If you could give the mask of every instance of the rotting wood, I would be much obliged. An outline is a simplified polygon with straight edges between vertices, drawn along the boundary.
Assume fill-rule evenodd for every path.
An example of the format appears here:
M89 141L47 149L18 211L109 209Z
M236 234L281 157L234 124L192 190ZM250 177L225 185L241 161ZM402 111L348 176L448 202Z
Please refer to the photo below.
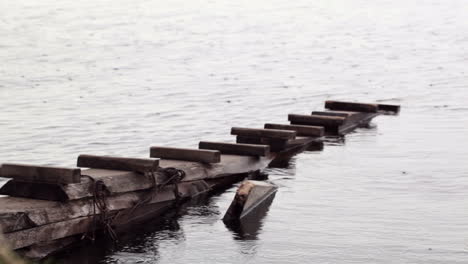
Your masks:
M219 163L221 159L220 160L221 154L219 151L211 150L187 149L185 148L158 147L155 146L150 148L150 157L156 158L189 161L208 163Z
M81 176L80 169L76 168L69 168L46 166L42 166L19 164L3 164L0 177L11 178L16 180L33 182L54 183L64 184L79 183Z
M293 139L297 136L295 131L284 130L272 129L261 129L247 128L233 127L231 130L231 135L233 135L245 137L257 137L262 138L279 139L286 140Z
M272 129L287 130L296 131L297 135L297 136L316 137L320 137L324 135L324 127L320 126L295 125L280 124L276 124L268 123L264 125L265 129Z
M151 171L155 171L158 167L159 163L159 159L143 159L135 158L115 157L107 156L85 155L83 154L78 157L77 162L77 167L83 167L99 169L118 170L129 171L133 171L137 172L144 173Z
M238 143L226 143L218 142L200 141L199 144L199 148L202 149L218 150L223 154L244 155L249 156L268 156L270 153L270 147L267 145L244 144Z

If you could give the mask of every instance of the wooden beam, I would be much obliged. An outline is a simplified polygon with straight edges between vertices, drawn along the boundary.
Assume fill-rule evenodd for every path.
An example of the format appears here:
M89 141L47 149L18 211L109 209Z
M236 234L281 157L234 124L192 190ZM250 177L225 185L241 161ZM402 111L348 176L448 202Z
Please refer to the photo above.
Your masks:
M228 143L214 142L200 141L199 144L199 148L202 149L218 150L223 154L244 155L245 156L268 156L271 148L267 145L244 144Z
M136 172L145 173L149 171L153 171L157 169L159 164L159 159L146 159L132 158L114 157L106 156L84 155L79 155L77 162L77 167L83 167L99 169L119 170L128 171L132 171Z
M343 124L346 118L342 117L330 116L301 115L293 114L288 114L288 120L292 123L290 124L307 125L319 126L330 127L337 127Z
M321 126L312 126L298 125L294 125L274 124L268 123L264 125L265 129L274 129L287 130L296 131L297 135L297 136L316 137L320 137L324 135L324 128Z
M234 135L246 137L257 137L264 138L279 139L283 139L287 140L289 139L293 139L297 136L295 131L282 130L274 129L261 129L247 128L233 127L231 130L231 135Z
M150 157L157 158L178 160L199 162L208 163L219 163L221 159L221 154L219 151L211 150L187 149L185 148L158 147L156 146L150 148Z
M313 110L312 115L329 116L332 116L345 117L345 118L357 113L360 113L358 112L340 111L314 111Z
M390 112L394 112L392 113L398 114L400 111L400 106L398 105L381 104L380 104L378 104L378 107L379 111Z
M237 143L246 144L263 145L267 145L270 147L270 151L273 152L279 152L283 150L287 146L288 140L286 139L276 139L268 138L252 137L238 136L236 137L236 141Z
M41 166L32 165L14 164L3 164L1 170L1 177L10 178L20 181L34 182L51 183L67 184L76 183L80 183L81 174L81 170L77 168L65 168L61 167Z
M379 108L377 104L373 104L357 103L351 102L331 101L326 101L325 104L325 108L332 110L350 111L363 112L374 113L378 112Z

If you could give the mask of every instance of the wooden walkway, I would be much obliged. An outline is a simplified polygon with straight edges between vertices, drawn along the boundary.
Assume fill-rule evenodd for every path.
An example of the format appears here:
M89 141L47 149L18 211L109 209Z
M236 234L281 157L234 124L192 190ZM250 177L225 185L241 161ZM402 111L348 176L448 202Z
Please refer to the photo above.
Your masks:
M327 101L325 105L326 111L315 111L310 114L288 114L289 124L266 124L261 128L232 127L231 134L236 137L236 143L204 141L199 143L199 149L185 149L156 146L150 147L150 158L132 158L84 155L78 156L77 167L85 169L52 167L18 164L3 164L0 168L0 176L12 179L0 189L0 193L8 197L0 197L0 227L12 248L29 257L41 258L58 251L84 238L94 239L97 235L109 235L116 238L119 229L131 228L132 225L155 217L188 200L224 189L246 178L254 179L259 172L269 166L280 166L288 163L291 157L305 150L321 150L325 137L338 137L350 132L359 127L367 126L371 119L382 114L399 114L399 105L367 104L331 101Z

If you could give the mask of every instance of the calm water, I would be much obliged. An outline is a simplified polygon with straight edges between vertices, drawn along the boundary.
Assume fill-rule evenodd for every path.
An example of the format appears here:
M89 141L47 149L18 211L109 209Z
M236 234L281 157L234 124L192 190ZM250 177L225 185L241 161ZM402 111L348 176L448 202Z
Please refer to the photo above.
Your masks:
M407 0L227 1L125 1L14 1L0 0L0 161L73 166L79 153L147 157L151 145L195 147L200 140L234 140L229 134L230 126L262 127L265 122L286 122L287 113L307 113L321 108L325 99L348 99L402 104L402 114L397 117L378 117L372 129L362 129L347 136L344 144L328 144L322 152L308 152L297 156L286 169L269 169L270 180L281 187L258 232L245 238L226 228L220 220L234 195L235 187L201 204L187 208L179 217L170 218L160 228L138 233L112 250L103 250L88 263L468 263L468 24L468 2L464 0Z

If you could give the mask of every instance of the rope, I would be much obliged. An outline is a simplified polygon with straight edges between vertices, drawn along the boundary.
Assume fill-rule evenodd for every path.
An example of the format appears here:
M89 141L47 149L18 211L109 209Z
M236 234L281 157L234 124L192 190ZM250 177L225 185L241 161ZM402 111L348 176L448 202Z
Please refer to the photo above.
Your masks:
M92 203L93 219L91 229L91 236L88 232L84 234L83 238L88 238L94 242L96 237L96 231L98 227L102 227L105 231L111 238L113 241L117 241L117 236L112 226L113 218L109 211L107 204L107 199L109 192L106 187L102 180L97 180L87 175L82 175L91 179L92 183Z
M90 176L86 175L82 175L91 179L92 183L92 192L93 196L92 203L93 218L90 235L88 230L88 232L84 234L82 238L90 238L94 243L96 236L96 230L101 226L113 241L117 241L117 235L112 226L115 219L120 216L121 211L112 215L109 210L107 204L107 199L109 192L102 180L96 180ZM159 191L167 186L167 185L174 184L174 194L177 204L181 198L181 194L179 193L178 184L186 175L184 171L182 170L170 167L162 169L162 172L166 175L167 179L163 183L158 184L155 170L148 171L147 175L149 176L153 184L152 188L149 191L149 195L134 205L130 210L128 214L133 214L134 210L147 203L153 200Z

